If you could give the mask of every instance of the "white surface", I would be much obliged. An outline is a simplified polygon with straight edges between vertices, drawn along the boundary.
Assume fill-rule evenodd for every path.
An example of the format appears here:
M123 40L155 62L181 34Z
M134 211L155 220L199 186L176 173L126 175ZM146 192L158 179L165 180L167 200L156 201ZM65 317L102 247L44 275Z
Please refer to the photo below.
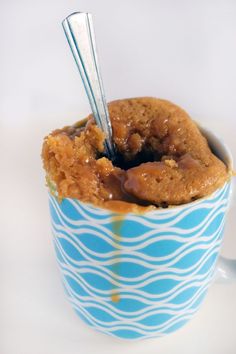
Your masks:
M39 156L43 137L52 129L71 123L89 112L89 107L78 75L60 25L62 19L74 10L89 11L93 13L105 87L108 99L146 95L152 95L170 99L182 106L195 118L223 137L236 157L235 120L236 64L236 2L232 0L218 1L178 1L130 0L108 1L82 0L78 1L54 0L28 1L6 0L0 2L1 12L0 99L1 203L1 229L0 268L1 291L0 300L0 354L91 354L122 353L137 354L172 353L191 354L195 353L236 354L236 284L214 285L210 290L204 305L194 319L180 331L165 338L134 343L121 342L96 333L84 325L76 316L65 299L57 269L51 240L46 192L43 173ZM223 253L236 258L235 209L230 214L226 231Z

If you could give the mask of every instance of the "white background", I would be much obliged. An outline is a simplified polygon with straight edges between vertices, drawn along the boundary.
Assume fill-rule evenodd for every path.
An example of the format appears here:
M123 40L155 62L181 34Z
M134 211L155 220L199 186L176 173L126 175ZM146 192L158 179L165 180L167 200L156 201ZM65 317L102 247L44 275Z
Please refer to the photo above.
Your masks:
M0 174L1 222L0 273L1 288L0 297L0 354L94 354L184 353L236 354L236 284L213 285L203 306L195 318L182 330L162 339L133 343L122 342L96 333L82 324L65 300L57 269L51 241L46 190L40 158L40 151L43 138L50 130L74 122L88 113L90 109L78 74L61 27L61 20L73 11L88 11L93 13L102 70L107 99L150 95L169 99L185 108L191 115L223 138L236 156L235 122L236 68L236 2L232 0L213 1L153 0L96 0L1 0L0 41ZM230 257L236 257L235 208L229 216L223 252Z

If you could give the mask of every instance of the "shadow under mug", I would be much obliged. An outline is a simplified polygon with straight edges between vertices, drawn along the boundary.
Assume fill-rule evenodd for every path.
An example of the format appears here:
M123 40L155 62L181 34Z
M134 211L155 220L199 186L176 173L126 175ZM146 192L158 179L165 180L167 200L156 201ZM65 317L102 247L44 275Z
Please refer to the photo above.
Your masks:
M91 327L109 335L125 339L136 339L162 336L172 332L183 326L198 310L215 275L216 265L222 241L226 213L229 206L232 182L228 182L209 196L187 204L166 209L161 209L143 214L119 214L66 197L60 204L54 196L50 195L50 209L55 248L65 290L71 304L80 317ZM204 130L212 149L231 169L232 161L229 151L222 142L211 133ZM225 274L223 270L221 262L221 273Z

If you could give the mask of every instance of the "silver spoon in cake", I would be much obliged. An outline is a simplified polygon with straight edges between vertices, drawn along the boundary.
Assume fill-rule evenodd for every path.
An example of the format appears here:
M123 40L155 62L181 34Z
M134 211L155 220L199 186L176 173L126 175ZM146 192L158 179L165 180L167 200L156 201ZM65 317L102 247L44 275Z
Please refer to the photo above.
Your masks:
M104 92L101 75L98 62L92 18L91 14L87 13L77 12L71 14L62 22L63 28L76 63L78 68L87 94L96 124L106 134L105 143L105 153L112 161L115 157L115 149L112 138L112 128Z

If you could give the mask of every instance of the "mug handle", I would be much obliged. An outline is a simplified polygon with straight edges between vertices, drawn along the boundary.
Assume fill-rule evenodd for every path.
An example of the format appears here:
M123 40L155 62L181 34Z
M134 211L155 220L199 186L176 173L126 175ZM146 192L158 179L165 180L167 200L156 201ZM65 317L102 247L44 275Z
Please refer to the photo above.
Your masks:
M226 257L222 256L220 256L218 261L216 275L216 280L217 284L219 281L220 283L225 282L227 283L236 281L236 260L234 259L230 259Z
M236 280L236 259L231 259L220 255L218 260L216 273L215 278L216 282L219 283L228 283L235 282ZM230 207L234 209L236 208L236 204L234 199L233 197L233 193L235 196L235 187L236 183L235 179L234 179L232 187Z

